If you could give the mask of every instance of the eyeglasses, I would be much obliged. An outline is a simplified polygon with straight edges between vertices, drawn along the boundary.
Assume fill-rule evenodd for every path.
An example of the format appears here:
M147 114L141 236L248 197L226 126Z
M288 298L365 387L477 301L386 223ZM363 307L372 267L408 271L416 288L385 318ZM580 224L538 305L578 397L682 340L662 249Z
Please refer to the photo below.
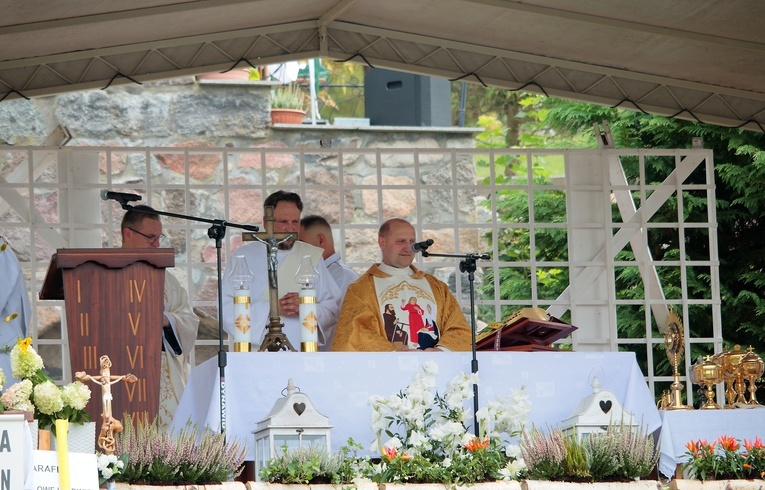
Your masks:
M146 238L149 244L156 243L165 238L165 234L160 234L159 236L151 235L147 235L139 231L132 228L128 227L128 229Z

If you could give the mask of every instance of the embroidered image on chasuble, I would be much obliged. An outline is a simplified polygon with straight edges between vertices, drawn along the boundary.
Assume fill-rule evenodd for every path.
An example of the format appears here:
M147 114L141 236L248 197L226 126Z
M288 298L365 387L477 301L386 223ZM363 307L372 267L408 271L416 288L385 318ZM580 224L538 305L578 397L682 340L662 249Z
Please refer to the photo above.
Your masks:
M471 347L471 334L467 320L458 303L445 283L413 266L400 270L383 264L374 264L360 278L349 286L342 306L332 347L332 351L395 351L393 342L401 342L411 347L423 348L437 347L443 350L460 351L469 351ZM416 337L411 339L412 330L410 316L415 323Z
M434 347L438 342L439 334L433 319L437 309L436 302L429 284L424 278L417 280L407 276L396 275L388 278L375 278L376 288L380 292L378 296L380 310L384 320L386 333L389 341L406 343L410 348L423 348ZM426 307L433 312L426 323Z

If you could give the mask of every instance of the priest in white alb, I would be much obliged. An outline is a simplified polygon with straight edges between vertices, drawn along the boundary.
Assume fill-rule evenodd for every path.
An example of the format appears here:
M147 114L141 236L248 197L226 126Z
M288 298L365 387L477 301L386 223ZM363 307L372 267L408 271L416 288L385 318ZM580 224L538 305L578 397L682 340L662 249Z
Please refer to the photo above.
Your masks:
M170 272L165 270L164 309L162 323L162 347L158 420L160 424L167 427L171 422L191 370L190 355L194 348L199 325L199 319L190 306L187 292ZM124 215L121 225L122 248L158 248L163 235L162 224L158 215L150 213L154 210L148 206L136 205ZM140 210L150 211L145 213Z
M264 202L264 208L270 206L274 208L274 233L294 233L294 238L281 242L276 253L279 312L284 327L283 331L293 348L299 350L300 342L299 299L299 288L294 275L298 270L303 256L310 255L314 267L320 275L316 290L316 311L318 322L318 342L320 350L328 350L332 342L342 293L323 263L322 249L297 240L303 204L299 194L279 190L268 196ZM239 247L231 256L243 256L255 278L250 288L250 341L256 351L263 342L269 322L270 305L269 300L268 256L266 244L255 241ZM230 335L234 336L233 301L233 288L228 279L234 260L229 260L222 280L223 300L223 327Z

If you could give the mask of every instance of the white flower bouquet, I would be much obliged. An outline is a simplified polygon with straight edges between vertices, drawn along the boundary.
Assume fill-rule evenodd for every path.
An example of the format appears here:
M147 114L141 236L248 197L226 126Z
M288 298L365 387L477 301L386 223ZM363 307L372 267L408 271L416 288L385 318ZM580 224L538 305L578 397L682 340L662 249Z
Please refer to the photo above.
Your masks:
M118 457L113 454L109 454L99 453L97 457L97 466L99 474L99 484L103 485L103 484L111 481L115 481L116 477L122 473L127 463L127 454L123 454Z
M465 407L466 401L473 399L473 385L479 382L477 374L461 374L449 382L443 396L434 391L438 365L430 360L420 367L411 384L400 393L390 397L375 396L371 398L372 412L372 428L377 436L372 449L380 451L380 462L371 464L363 471L373 480L379 482L445 483L466 484L484 481L517 479L523 476L525 469L519 446L510 443L510 438L518 436L527 422L532 407L523 387L512 391L510 396L500 396L475 413L479 429L478 433L468 430L468 422L474 413Z
M11 351L10 356L12 375L20 381L9 387L0 395L0 411L7 410L33 411L40 429L50 429L55 432L55 420L63 419L80 424L91 421L91 416L84 410L91 395L90 388L78 381L74 382L62 387L57 386L43 371L44 366L42 359L31 346L31 337L18 341ZM5 374L0 369L0 390L5 380Z

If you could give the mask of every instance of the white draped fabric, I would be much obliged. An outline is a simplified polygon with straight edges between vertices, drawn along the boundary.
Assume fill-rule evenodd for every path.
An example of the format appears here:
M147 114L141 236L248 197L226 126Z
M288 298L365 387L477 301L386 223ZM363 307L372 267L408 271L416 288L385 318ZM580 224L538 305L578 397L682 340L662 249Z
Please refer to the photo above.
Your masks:
M27 329L31 316L29 297L23 274L18 260L13 250L3 237L0 237L0 245L3 249L0 253L0 298L0 360L0 366L3 370L7 378L5 387L9 386L17 381L11 374L9 353L5 347L12 348L18 339L27 337ZM5 322L6 318L18 312L17 318Z
M160 381L160 399L158 417L161 425L169 425L172 420L173 414L181 397L186 382L191 371L190 356L193 350L198 331L199 319L190 306L187 293L173 274L166 270L165 275L164 306L164 315L169 321L175 337L182 350L182 355L175 355L171 345L163 335L164 350L162 354Z
M437 389L442 394L448 382L459 373L470 373L472 354L454 352L316 353L264 352L260 353L229 353L225 374L227 435L247 444L247 460L254 460L254 441L252 433L259 421L265 419L291 378L298 389L307 394L319 412L329 417L329 423L334 426L331 438L333 450L337 450L351 437L367 448L374 439L370 426L371 412L368 402L371 395L392 396L407 386L419 366L430 359L439 365ZM592 393L592 376L597 376L603 388L612 391L627 410L652 433L660 427L661 420L652 395L636 362L634 353L578 352L479 352L477 356L480 381L479 400L481 408L500 395L510 395L512 390L525 386L532 403L531 422L541 427L558 425L572 414L580 399ZM173 428L182 428L188 420L202 427L207 426L218 432L220 426L219 377L217 357L194 368L173 421Z

